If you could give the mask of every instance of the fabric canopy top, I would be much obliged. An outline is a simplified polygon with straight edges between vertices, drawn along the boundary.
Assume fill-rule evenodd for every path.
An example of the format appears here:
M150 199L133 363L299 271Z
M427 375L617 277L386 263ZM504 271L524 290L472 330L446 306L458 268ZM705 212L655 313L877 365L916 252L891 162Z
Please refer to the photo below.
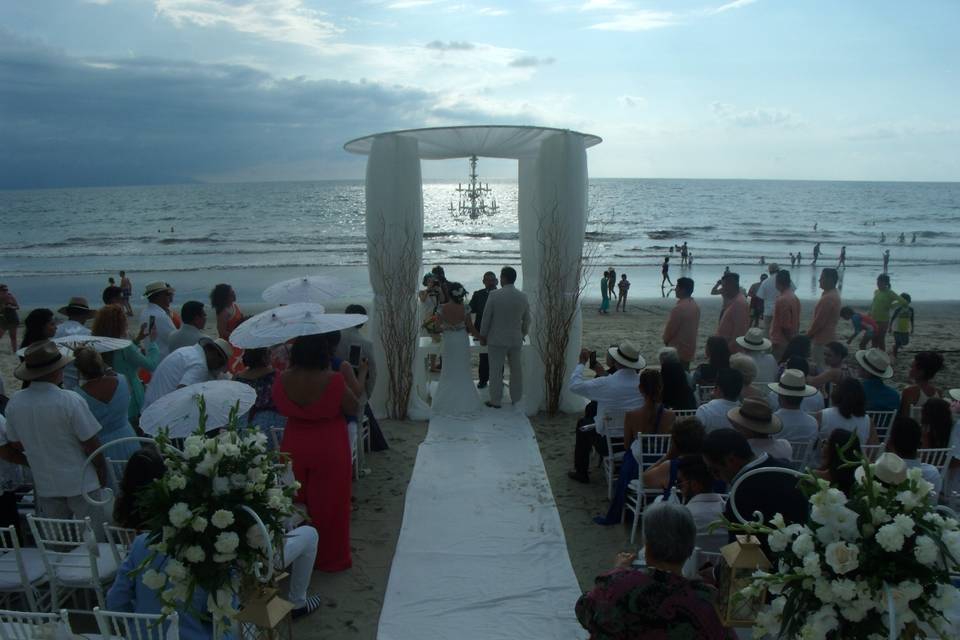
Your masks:
M370 155L374 139L383 135L394 135L415 139L418 143L418 151L420 159L448 159L474 156L516 159L536 156L544 139L559 132L565 132L581 136L584 140L584 147L588 148L599 144L603 139L594 135L553 128L521 126L482 125L477 126L437 127L395 131L367 136L349 141L344 145L345 151L363 155Z

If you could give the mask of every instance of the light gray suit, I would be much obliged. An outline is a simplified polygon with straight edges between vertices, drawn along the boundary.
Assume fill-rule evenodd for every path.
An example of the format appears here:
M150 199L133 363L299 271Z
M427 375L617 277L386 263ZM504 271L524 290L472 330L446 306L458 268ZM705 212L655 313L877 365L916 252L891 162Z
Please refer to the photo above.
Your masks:
M505 359L509 361L511 382L510 396L513 404L518 405L523 395L522 348L524 338L528 332L530 324L530 311L527 296L511 284L490 292L485 307L480 332L481 337L486 339L490 369L490 403L501 406L503 386L503 373Z

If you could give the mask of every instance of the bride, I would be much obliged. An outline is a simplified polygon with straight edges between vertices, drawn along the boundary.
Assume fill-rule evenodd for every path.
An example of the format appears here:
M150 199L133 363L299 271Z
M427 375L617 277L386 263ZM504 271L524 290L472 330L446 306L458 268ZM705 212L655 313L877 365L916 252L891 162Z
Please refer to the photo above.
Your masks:
M435 416L466 416L479 413L482 408L482 402L473 380L468 333L475 338L479 335L463 302L466 295L464 287L459 283L450 283L448 291L449 301L439 306L438 314L443 335L442 346L442 366L440 379L432 400L431 413Z

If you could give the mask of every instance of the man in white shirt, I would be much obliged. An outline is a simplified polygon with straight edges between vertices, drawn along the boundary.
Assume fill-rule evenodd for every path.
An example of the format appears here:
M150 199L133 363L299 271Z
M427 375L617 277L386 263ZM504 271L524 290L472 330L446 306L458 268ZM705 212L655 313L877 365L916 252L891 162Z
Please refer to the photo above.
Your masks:
M85 326L85 322L95 315L94 311L89 308L86 298L82 297L72 297L67 305L58 309L58 313L65 315L68 319L58 325L54 337L61 337L91 334L91 330ZM64 369L62 385L64 389L73 390L79 386L79 377L75 366L71 364Z
M757 374L753 382L762 383L769 383L777 381L778 366L776 361L770 352L772 345L771 341L763 336L763 330L757 327L752 327L742 336L736 338L737 344L742 348L744 353L752 359L756 365Z
M233 351L231 345L223 339L203 337L197 345L180 348L165 358L153 373L151 380L147 387L143 405L144 409L157 400L181 387L216 379L228 363Z
M158 281L147 284L143 297L149 301L140 316L140 324L146 324L149 332L150 319L154 318L157 334L156 343L162 358L166 357L170 352L168 341L170 334L177 329L169 313L169 309L174 297L175 290L167 283Z
M779 382L767 384L769 388L778 395L779 409L773 414L780 420L782 427L779 437L794 443L805 443L811 447L818 434L819 427L815 418L801 409L803 399L818 393L815 387L806 384L803 372L796 369L786 369L780 378Z
M725 504L723 496L712 489L717 483L700 454L683 456L679 460L677 466L677 486L681 493L685 504L693 516L697 529L697 547L704 551L715 552L728 543L728 533L725 527L716 528L713 532L708 531L709 525L721 518Z
M897 415L893 421L886 445L886 450L899 456L904 462L907 468L919 468L924 480L931 483L933 487L931 494L935 501L941 490L943 483L941 475L938 469L932 465L920 461L917 457L922 435L920 425L914 420L908 417Z
M207 315L202 302L196 301L188 301L181 306L181 327L170 333L166 342L170 353L182 347L196 345L204 335L203 330L206 323Z
M768 265L768 277L760 284L755 295L763 301L763 330L765 334L769 331L769 327L772 320L773 310L776 298L778 294L775 284L775 275L780 269L778 263L772 263Z
M719 429L731 428L727 415L730 410L739 406L739 399L743 385L743 378L741 373L734 369L722 369L718 372L716 383L713 390L713 399L697 408L696 417L704 427L707 433Z
M44 517L61 518L79 518L90 517L100 537L102 522L109 520L109 510L88 504L81 494L87 493L96 499L101 499L101 487L106 486L106 467L102 456L98 456L81 480L85 459L101 445L98 436L101 427L84 400L76 393L59 388L63 375L63 368L73 360L72 356L60 351L56 344L46 339L30 346L13 374L19 379L32 382L29 387L14 395L7 407L7 440L25 455L33 476L38 513Z
M570 391L597 403L597 411L593 428L577 425L574 464L575 470L568 473L568 477L579 482L589 483L588 472L590 451L592 447L602 455L606 455L606 429L609 422L611 437L623 438L623 421L625 413L641 408L644 402L643 397L639 390L639 371L645 367L645 361L634 344L626 340L618 346L609 348L606 358L608 373L591 379L583 376L591 353L585 349L581 350L579 361L572 374L569 386Z

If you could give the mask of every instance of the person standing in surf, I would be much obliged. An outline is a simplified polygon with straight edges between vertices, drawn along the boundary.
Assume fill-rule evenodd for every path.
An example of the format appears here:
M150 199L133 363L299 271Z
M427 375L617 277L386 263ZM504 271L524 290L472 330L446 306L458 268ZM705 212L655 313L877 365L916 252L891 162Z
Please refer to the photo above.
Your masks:
M672 288L674 285L669 276L669 256L666 256L662 264L661 271L662 276L661 287L662 291L665 288L665 284L668 283Z

